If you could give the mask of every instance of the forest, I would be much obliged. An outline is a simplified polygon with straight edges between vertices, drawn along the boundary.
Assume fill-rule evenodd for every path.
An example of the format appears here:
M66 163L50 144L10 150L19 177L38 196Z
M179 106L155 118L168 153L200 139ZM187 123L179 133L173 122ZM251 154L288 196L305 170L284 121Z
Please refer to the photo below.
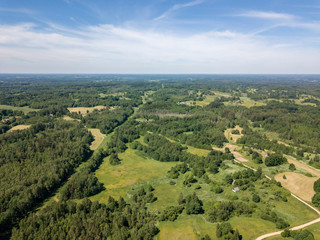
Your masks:
M316 76L220 75L29 75L19 79L13 75L0 75L0 238L7 239L242 239L255 239L265 234L282 231L274 239L320 239L320 223L309 223L320 217L315 210L320 209L320 78ZM307 223L311 225L297 230L291 229Z

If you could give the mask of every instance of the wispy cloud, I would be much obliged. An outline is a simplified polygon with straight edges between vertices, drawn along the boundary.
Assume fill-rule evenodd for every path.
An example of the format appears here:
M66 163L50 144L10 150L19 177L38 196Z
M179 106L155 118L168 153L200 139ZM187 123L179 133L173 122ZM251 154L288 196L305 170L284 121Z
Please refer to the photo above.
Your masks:
M273 12L257 11L247 11L236 15L238 16L254 18L266 19L271 20L284 20L291 21L297 18L296 17L296 16L290 14Z
M196 1L189 2L182 4L176 4L172 7L159 16L154 19L155 20L157 21L165 18L169 16L174 12L180 9L181 9L198 5L206 1L204 0L194 0Z
M14 13L25 14L30 15L35 13L34 11L26 8L1 8L0 6L0 12L5 12Z
M72 28L67 34L67 28L60 30L54 27L49 31L40 31L36 25L30 24L12 25L0 25L0 72L45 72L112 73L241 73L319 73L320 52L313 49L301 49L280 42L273 44L262 38L229 30L204 32L187 36L151 31L143 29L133 29L108 25L100 25L83 27L74 34Z
M272 22L272 26L266 27L255 32L254 34L258 34L275 28L282 27L298 28L312 30L310 31L315 31L319 32L320 30L320 22L318 21L306 22L304 21L299 17L295 15L284 13L273 12L255 11L246 11L236 15L236 16L254 18L267 20Z

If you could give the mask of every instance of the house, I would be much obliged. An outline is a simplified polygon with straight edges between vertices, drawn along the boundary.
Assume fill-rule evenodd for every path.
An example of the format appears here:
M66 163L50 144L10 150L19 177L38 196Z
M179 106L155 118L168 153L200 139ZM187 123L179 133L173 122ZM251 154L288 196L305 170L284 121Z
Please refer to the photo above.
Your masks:
M241 190L237 187L235 188L231 191L235 192L235 193L240 191Z

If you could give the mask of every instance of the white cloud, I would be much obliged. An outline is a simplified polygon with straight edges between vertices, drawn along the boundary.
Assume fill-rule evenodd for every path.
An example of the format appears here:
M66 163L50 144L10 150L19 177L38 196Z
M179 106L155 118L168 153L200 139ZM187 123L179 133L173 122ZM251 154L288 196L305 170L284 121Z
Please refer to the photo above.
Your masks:
M187 36L175 34L124 28L111 25L90 26L68 32L65 27L62 32L54 28L46 32L36 30L37 26L30 24L24 24L15 26L5 25L0 25L0 72L25 72L56 73L60 72L71 73L319 73L320 54L319 49L298 48L284 43L273 44L260 37L229 31L212 31Z

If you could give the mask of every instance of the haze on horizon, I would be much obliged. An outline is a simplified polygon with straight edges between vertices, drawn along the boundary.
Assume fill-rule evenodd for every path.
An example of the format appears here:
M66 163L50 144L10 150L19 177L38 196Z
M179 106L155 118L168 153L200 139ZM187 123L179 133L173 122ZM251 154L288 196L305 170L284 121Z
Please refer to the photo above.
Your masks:
M127 0L113 1L65 0L49 1L31 0L27 1L11 0L1 0L0 5L0 73L167 73L192 73L215 74L219 73L234 74L240 73L257 74L320 74L320 3L315 0L308 0L303 2L296 0L272 1L226 0L174 0L132 1Z

